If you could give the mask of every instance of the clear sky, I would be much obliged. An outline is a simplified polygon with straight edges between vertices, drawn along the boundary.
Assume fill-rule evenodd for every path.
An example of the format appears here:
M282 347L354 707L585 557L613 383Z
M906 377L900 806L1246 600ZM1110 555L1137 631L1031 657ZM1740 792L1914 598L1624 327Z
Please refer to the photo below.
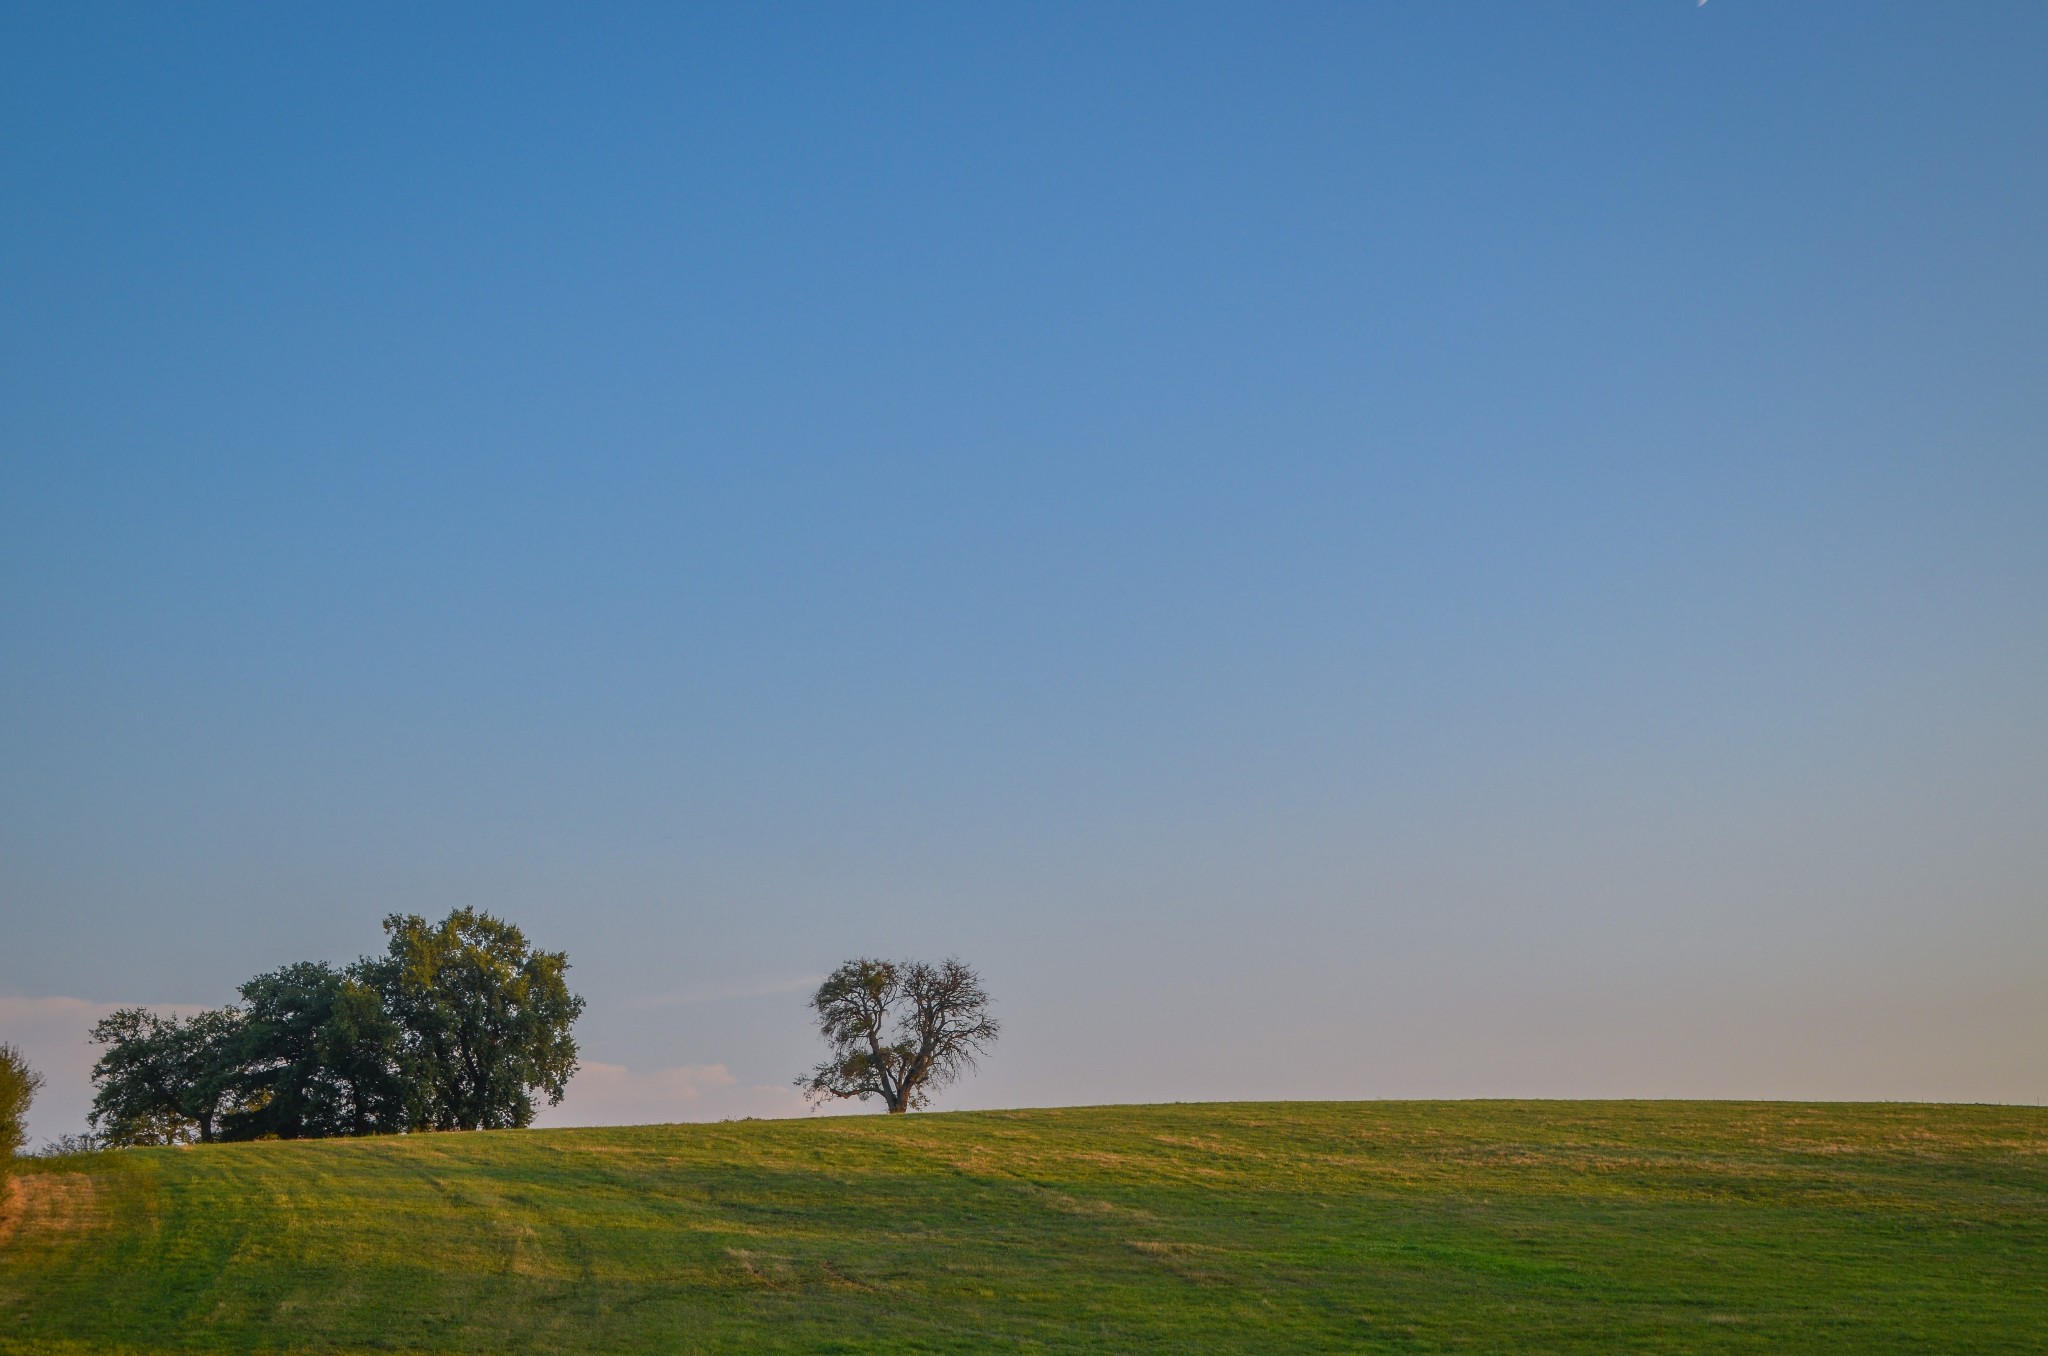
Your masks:
M1616 0L1577 5L6 6L0 13L0 1031L53 1070L37 1132L79 1128L88 1019L111 1003L221 1004L256 970L377 950L381 915L481 905L572 957L588 1070L554 1120L665 1119L793 1109L789 1082L813 1055L802 988L847 955L961 956L984 971L1009 1029L985 1071L945 1105L1388 1095L1722 1095L2048 1099L2048 6Z

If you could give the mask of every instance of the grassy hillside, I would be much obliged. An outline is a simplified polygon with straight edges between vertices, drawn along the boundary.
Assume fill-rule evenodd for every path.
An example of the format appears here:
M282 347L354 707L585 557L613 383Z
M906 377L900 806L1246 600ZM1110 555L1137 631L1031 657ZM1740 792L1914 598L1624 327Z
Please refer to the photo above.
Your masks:
M2048 1342L2048 1110L1959 1106L1498 1102L1163 1106L459 1135L130 1152L31 1166L0 1226L0 1352L223 1351L639 1352L644 1351L2041 1351Z

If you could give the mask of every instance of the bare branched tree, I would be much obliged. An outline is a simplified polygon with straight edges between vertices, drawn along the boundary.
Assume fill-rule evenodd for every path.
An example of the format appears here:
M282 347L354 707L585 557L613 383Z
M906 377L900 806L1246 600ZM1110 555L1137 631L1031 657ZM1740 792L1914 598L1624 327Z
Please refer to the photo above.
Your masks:
M999 1034L999 1024L988 1012L991 1000L976 974L955 958L936 965L862 958L848 961L826 978L810 1001L832 1055L796 1083L816 1103L832 1098L882 1098L890 1114L928 1106L932 1093L971 1071Z

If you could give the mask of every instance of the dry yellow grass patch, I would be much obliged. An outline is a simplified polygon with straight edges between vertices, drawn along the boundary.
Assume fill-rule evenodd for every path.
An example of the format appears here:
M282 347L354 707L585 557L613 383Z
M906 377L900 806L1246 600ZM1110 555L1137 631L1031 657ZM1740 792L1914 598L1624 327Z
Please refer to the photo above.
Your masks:
M8 1243L18 1231L24 1235L37 1232L65 1232L85 1229L100 1221L95 1180L80 1173L10 1175L4 1181L4 1194L0 1194L0 1246Z

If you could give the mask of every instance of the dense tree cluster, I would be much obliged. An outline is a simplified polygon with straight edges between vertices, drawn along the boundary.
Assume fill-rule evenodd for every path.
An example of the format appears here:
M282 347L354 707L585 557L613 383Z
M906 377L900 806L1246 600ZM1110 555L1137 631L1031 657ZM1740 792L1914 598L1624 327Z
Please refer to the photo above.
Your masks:
M262 1138L307 1138L416 1131L520 1127L532 1121L536 1093L557 1104L578 1065L571 1027L585 1004L566 987L566 954L531 950L520 929L482 912L463 908L435 925L414 914L386 918L387 950L343 969L306 961L255 977L240 987L241 1004L182 1018L135 1008L119 1010L95 1026L93 1039L107 1048L93 1070L98 1089L90 1118L101 1142L112 1146Z

